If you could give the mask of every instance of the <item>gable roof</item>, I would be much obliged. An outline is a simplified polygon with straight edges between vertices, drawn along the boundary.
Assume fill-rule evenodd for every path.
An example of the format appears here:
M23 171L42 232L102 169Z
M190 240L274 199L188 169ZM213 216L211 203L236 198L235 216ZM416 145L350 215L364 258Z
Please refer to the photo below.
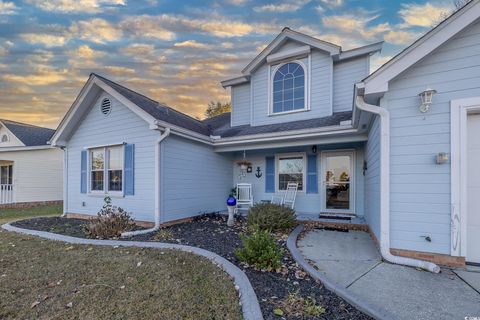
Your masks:
M382 50L383 41L352 49L345 51L339 46L334 44L285 27L280 34L261 51L242 71L242 76L228 79L221 81L222 86L226 87L243 83L249 82L251 73L255 71L258 67L266 61L272 63L290 57L306 54L310 53L310 48L314 48L328 53L332 57L335 62L354 58L360 56L369 55ZM303 44L306 46L290 50L287 52L283 52L276 57L277 54L273 52L284 44L287 40L292 40ZM272 57L272 61L268 60Z
M480 16L480 0L472 0L454 13L413 43L383 65L362 81L365 86L365 94L383 93L387 91L389 82L401 73L426 56L468 26L477 20Z
M27 147L32 146L41 146L48 145L47 141L48 142L55 132L55 130L51 129L18 122L4 119L0 119L0 123L3 125L14 135Z
M162 104L143 95L97 74L93 73L94 76L100 79L120 94L130 101L135 104L156 119L174 125L205 135L209 135L208 127L201 121L176 110L164 104Z

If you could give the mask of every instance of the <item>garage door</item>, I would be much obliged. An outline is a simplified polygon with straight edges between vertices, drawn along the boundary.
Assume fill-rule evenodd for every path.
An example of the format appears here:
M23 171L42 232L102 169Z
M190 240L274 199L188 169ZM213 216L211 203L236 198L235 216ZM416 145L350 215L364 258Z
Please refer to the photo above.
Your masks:
M467 250L466 258L467 262L478 263L480 264L480 114L468 115L467 128L468 132L467 141L467 197Z

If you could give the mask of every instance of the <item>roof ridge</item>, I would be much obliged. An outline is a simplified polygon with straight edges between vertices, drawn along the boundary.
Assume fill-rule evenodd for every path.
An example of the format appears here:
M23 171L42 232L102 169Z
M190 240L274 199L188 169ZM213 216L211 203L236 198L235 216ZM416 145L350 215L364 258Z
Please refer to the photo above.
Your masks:
M92 75L94 75L102 79L106 80L115 84L127 90L143 97L159 105L165 106L157 101L143 94L129 88L125 86L107 78L92 72Z

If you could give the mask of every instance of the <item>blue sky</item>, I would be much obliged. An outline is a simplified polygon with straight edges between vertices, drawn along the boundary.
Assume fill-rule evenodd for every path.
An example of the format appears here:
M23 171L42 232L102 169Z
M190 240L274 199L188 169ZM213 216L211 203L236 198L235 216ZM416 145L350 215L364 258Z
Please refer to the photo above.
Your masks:
M91 72L98 73L191 115L201 117L209 101L229 101L229 93L218 84L221 80L238 75L241 69L263 49L285 26L342 46L347 49L379 41L385 41L383 53L372 57L372 68L376 68L427 31L453 10L452 0L410 1L311 0L269 1L237 0L188 1L142 0L34 0L15 1L0 0L0 117L14 120L55 127L72 103Z

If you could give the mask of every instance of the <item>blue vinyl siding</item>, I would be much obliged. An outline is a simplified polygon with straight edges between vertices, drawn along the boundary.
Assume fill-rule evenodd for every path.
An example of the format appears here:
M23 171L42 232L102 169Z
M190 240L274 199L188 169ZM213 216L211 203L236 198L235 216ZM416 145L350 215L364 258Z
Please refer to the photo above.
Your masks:
M226 199L233 186L232 169L232 158L228 155L215 153L211 147L201 143L195 142L172 135L165 140L161 153L162 170L161 175L161 200L162 222L176 220L201 214L226 210Z
M365 158L367 169L365 172L365 219L378 240L380 240L380 194L381 190L380 187L380 121L377 115L374 120L369 132L368 140L365 147Z
M134 196L118 197L112 197L113 204L119 206L132 213L133 219L147 221L154 221L154 202L155 196L154 192L155 186L154 182L155 144L160 134L156 131L149 129L148 124L111 96L103 92L92 105L91 109L86 115L67 144L68 152L68 213L74 213L95 215L101 208L103 204L103 196L96 196L80 193L81 175L81 151L88 147L120 143L135 144L135 173L134 178L135 192ZM108 97L112 102L112 111L107 117L100 112L99 105L103 99Z
M391 244L393 248L450 254L450 164L435 165L435 155L440 152L450 152L450 100L480 96L480 26L477 22L460 33L406 71L390 82L389 89L385 96L385 106L390 111L391 122ZM433 88L439 92L433 97L433 103L429 112L422 114L418 109L420 102L418 94L428 86ZM432 242L424 241L425 234L432 238Z
M252 126L261 125L308 119L319 117L323 117L331 115L332 109L332 85L333 61L329 54L313 49L311 53L311 66L309 66L309 61L307 57L299 59L306 67L306 77L310 79L310 92L306 92L310 102L310 110L302 112L278 115L268 115L268 89L269 85L268 80L268 68L266 64L263 65L254 72L251 77L253 105ZM276 52L278 52L305 45L289 41ZM272 64L271 71L271 79L273 79L273 72L276 66Z
M232 126L234 126L250 124L251 106L251 94L250 83L244 84L231 87L231 101L232 107L231 118L231 122Z
M363 56L363 57L335 63L333 69L333 112L347 111L352 110L353 104L354 84L360 81L369 75L369 56Z

